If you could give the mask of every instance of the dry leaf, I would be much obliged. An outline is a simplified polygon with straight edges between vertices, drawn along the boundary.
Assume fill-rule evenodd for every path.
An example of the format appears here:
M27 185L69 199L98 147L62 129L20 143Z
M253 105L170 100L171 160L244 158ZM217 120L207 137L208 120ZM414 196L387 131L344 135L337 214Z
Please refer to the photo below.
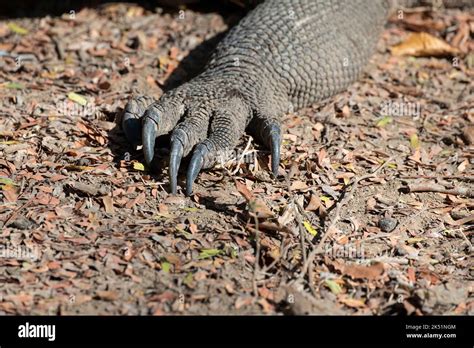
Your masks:
M366 307L365 303L364 301L360 299L356 299L345 296L341 296L339 299L339 301L349 307L354 308L361 308Z
M374 280L380 278L384 273L384 264L378 262L368 266L365 266L356 264L352 264L344 263L339 261L331 262L332 266L343 274L347 275L354 279L361 279Z
M321 201L317 195L313 194L312 194L309 202L305 209L305 210L310 211L316 211L321 205Z
M297 191L304 190L308 188L308 186L305 182L298 180L292 183L290 187L290 191Z
M257 217L262 218L269 218L274 216L271 210L261 199L255 198L246 185L242 183L235 179L235 184L237 189L242 196L246 199L249 206L249 210L253 213L255 213Z
M427 33L413 33L403 42L391 48L392 54L397 56L408 55L419 57L428 57L433 56L437 57L444 56L453 56L459 54L459 50L440 39Z
M96 294L99 299L107 301L115 301L119 298L119 294L117 292L113 291L103 291L99 290L95 292L97 293Z
M115 213L115 211L112 198L109 196L103 196L102 199L105 209L107 213L111 214Z

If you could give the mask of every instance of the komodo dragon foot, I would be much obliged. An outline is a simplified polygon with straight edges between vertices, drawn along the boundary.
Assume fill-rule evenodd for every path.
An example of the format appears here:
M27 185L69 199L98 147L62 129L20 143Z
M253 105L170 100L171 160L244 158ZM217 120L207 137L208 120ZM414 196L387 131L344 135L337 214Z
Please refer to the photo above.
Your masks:
M196 80L190 83L185 84L164 95L157 101L147 97L139 97L131 100L126 106L122 124L125 133L130 142L135 145L142 141L145 160L149 166L154 157L155 139L159 136L171 133L169 172L171 191L174 195L177 191L177 180L178 172L182 158L193 152L187 171L186 182L186 194L191 195L193 184L202 168L212 168L217 161L222 159L234 149L250 122L256 131L252 132L261 142L270 148L272 161L272 172L277 176L280 159L280 152L281 134L279 122L274 118L270 117L265 118L263 110L253 109L240 92L232 87L218 81L212 83Z

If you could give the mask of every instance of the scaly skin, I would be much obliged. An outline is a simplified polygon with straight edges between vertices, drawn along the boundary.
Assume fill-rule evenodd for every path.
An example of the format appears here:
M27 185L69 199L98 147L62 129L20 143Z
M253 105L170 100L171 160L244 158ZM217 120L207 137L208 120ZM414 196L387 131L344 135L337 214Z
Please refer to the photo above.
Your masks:
M193 183L201 169L213 167L217 157L234 149L246 129L271 150L272 158L272 172L277 176L280 159L281 129L281 117L291 109L297 110L327 98L343 90L357 78L370 58L383 27L390 7L390 1L382 0L266 0L249 13L225 38L217 47L203 73L192 80L165 94L157 102L147 97L141 97L131 100L126 106L123 119L123 128L130 142L137 145L142 139L146 163L150 164L153 160L156 137L171 132L171 148L169 174L172 193L176 193L178 169L182 158L192 152L191 160L187 172L186 194L191 194Z

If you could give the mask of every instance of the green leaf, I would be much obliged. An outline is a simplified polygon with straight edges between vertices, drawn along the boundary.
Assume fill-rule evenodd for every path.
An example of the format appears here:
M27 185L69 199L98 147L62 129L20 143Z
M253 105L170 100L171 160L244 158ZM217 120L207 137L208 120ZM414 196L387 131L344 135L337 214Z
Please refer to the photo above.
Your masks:
M313 228L311 224L307 221L304 221L303 224L306 229L312 236L316 236L317 234L317 230Z
M450 149L447 149L443 150L440 152L440 156L450 156L452 155L452 151Z
M386 116L385 116L379 120L376 125L376 126L381 128L384 127L388 124L392 123L393 121L392 117Z
M393 162L390 162L386 164L387 168L395 169L397 168L397 164ZM378 160L378 163L381 165L385 165L386 161L384 160Z
M24 261L22 263L22 270L27 271L33 268L34 267L31 263Z
M139 162L134 162L133 164L133 168L136 170L141 171L145 171L145 167L144 164L143 164Z
M326 203L330 202L331 201L330 197L324 196L320 196L320 200Z
M27 34L29 31L26 29L16 24L16 23L11 22L7 25L10 30L18 34L23 35Z
M395 169L397 168L397 164L392 162L390 163L389 164L388 162L387 167L391 169Z
M10 89L23 89L24 87L24 85L20 83L16 82L9 82L5 84L4 87Z
M191 288L193 284L193 273L189 272L186 276L183 281L184 284Z
M83 106L87 105L88 102L86 98L83 96L74 92L69 92L71 93L68 93L67 97L71 100Z
M176 226L176 231L187 239L190 240L192 240L194 238L192 234L188 232L181 228L177 227Z
M332 280L326 279L325 282L326 285L328 286L332 293L336 294L336 295L342 292L342 289L340 285L336 282Z
M218 249L202 249L200 255L199 254L199 259L203 259L210 258L217 256L223 253L223 251Z
M412 135L411 134L410 141L411 146L413 149L417 149L420 148L420 142L418 137L416 133Z
M162 271L166 273L169 273L170 272L171 264L169 262L163 261L161 264Z
M176 217L173 214L169 213L158 213L152 218L157 220L166 219L172 219Z
M17 186L18 186L14 181L8 178L0 178L0 184L4 185Z

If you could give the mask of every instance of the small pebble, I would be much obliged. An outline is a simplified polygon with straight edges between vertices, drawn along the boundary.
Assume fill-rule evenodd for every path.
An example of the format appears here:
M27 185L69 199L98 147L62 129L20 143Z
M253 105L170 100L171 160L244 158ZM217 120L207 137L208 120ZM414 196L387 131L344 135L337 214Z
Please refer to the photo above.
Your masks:
M392 232L396 227L398 222L396 219L390 218L383 218L379 220L378 224L380 228L383 232Z
M89 166L91 163L89 159L87 158L81 158L80 160L79 158L78 165L81 166Z

